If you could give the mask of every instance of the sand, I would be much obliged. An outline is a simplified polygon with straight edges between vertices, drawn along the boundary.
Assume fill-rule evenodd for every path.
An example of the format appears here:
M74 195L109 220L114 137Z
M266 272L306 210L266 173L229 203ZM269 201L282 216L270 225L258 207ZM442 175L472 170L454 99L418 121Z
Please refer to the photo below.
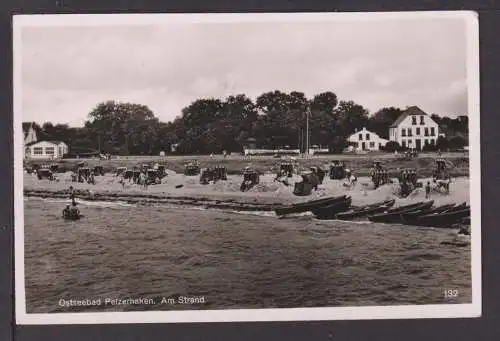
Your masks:
M88 196L98 195L138 197L197 199L212 200L216 201L245 203L257 205L282 204L305 201L325 196L350 195L354 206L374 203L393 198L397 200L396 205L425 200L425 192L424 188L418 188L406 198L398 198L398 192L399 186L395 178L393 184L385 185L373 190L373 185L368 177L359 177L357 185L351 189L344 187L344 180L333 180L325 178L322 185L309 196L298 197L293 194L293 184L302 179L298 175L288 179L290 186L274 181L274 174L265 174L260 177L260 183L246 192L240 192L242 177L237 175L229 175L227 180L205 185L199 184L199 176L186 176L167 169L168 176L164 178L161 184L145 187L126 182L123 186L120 182L120 178L110 174L95 177L95 185L84 183L71 182L71 172L56 174L56 181L38 180L35 175L24 174L24 189L25 195L35 195L39 191L61 195L72 185L78 192L84 193ZM469 202L469 179L464 177L452 178L449 195L442 194L435 190L431 191L431 197L437 205L443 204ZM421 179L425 184L429 179Z

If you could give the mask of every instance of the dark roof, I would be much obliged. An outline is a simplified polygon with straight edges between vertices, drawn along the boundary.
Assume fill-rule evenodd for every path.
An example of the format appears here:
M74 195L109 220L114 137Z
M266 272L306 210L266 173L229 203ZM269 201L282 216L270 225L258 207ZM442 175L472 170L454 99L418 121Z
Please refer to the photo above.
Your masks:
M409 107L398 117L390 127L391 128L396 127L405 119L409 116L414 115L427 115L426 113L416 106L413 106Z
M29 146L43 142L47 142L58 145L59 144L62 142L62 143L66 143L63 141L47 140L39 140L41 141L37 141L26 144L26 146Z

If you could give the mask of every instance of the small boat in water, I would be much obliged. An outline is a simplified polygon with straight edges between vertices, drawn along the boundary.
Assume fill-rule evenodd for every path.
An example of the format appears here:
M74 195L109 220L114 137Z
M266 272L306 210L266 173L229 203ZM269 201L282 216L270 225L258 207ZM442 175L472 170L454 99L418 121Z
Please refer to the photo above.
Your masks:
M408 205L389 210L385 213L376 214L368 217L369 220L374 222L391 223L403 223L402 213L405 213L428 209L435 203L432 199L431 201L425 202L420 203L412 205Z
M84 216L80 213L79 209L74 206L70 208L68 207L66 207L63 211L62 216L64 220L79 220L79 219Z
M357 207L349 211L338 213L334 218L341 220L350 220L367 216L373 214L380 213L386 211L395 204L395 199L386 200L386 201L374 204L367 205L362 207Z
M322 207L314 210L312 212L316 217L316 218L324 220L335 219L337 214L348 210L351 208L352 198L347 196L343 201L335 203L331 205Z
M346 199L345 195L337 197L331 197L314 200L289 205L285 205L281 207L276 208L275 213L280 216L288 214L308 212L321 207L325 207L337 203L342 202Z
M418 217L416 224L421 226L440 227L452 227L456 223L460 221L465 218L470 218L470 208L466 208L458 211L450 212L446 212L438 214L431 214Z

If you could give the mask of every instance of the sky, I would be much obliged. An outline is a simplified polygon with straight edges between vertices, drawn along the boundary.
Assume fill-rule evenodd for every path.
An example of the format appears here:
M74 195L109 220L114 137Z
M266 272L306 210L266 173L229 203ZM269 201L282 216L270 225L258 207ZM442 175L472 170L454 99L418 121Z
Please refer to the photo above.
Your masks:
M223 99L232 94L244 93L253 99L264 92L276 90L303 92L310 98L321 92L332 91L342 100L353 100L373 113L384 106L404 107L416 105L429 114L454 116L467 114L466 39L466 23L464 18L428 19L405 19L401 20L373 21L338 21L198 23L171 23L135 26L107 26L102 22L95 26L23 27L21 35L22 49L22 109L23 121L65 123L71 126L82 126L90 112L98 103L109 100L129 102L147 105L161 121L170 121L181 114L181 110L196 99L211 97Z

